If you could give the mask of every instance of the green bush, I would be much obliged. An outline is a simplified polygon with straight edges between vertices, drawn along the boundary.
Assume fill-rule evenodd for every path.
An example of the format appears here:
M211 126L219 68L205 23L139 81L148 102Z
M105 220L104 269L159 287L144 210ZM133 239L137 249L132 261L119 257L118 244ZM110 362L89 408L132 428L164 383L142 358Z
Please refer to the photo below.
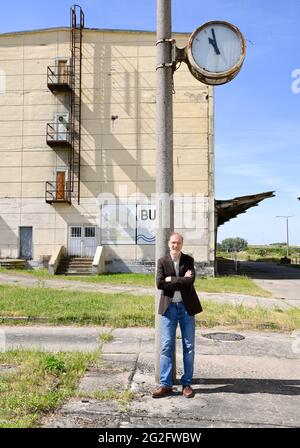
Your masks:
M51 373L62 372L66 371L66 367L64 361L60 359L57 356L50 354L46 356L46 357L44 360L44 369Z

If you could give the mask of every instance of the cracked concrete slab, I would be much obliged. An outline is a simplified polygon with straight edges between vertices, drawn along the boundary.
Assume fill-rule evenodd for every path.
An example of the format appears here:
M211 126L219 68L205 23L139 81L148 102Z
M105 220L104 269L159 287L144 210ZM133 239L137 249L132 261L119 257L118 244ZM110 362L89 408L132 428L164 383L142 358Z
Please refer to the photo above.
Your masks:
M117 392L123 392L127 387L130 373L119 368L115 366L116 367L107 369L103 368L89 370L81 380L79 384L79 392L84 393L92 393L99 392L104 393L110 390ZM108 376L110 379L113 375L113 382L110 380L108 380Z
M126 341L126 342L120 339L115 339L112 343L106 344L105 345L102 350L104 354L111 353L116 353L114 354L120 353L124 353L133 354L143 350L143 352L153 352L154 348L154 341L147 341L143 343L142 341L136 341L134 342L130 341Z
M300 384L300 346L293 343L297 340L295 333L281 333L250 331L238 331L221 328L205 329L196 329L196 344L195 367L193 386L196 395L190 399L185 399L182 395L179 380L182 373L182 342L178 330L176 362L177 366L177 378L172 395L159 399L152 399L151 393L155 386L154 375L154 329L112 329L113 341L102 344L99 338L100 331L107 332L107 328L85 328L69 327L64 329L55 327L40 327L40 337L38 327L24 327L25 333L21 327L13 327L19 339L29 337L32 328L32 337L39 338L47 346L47 331L53 343L54 335L63 342L64 348L68 348L73 335L79 348L86 346L87 338L102 347L103 351L99 368L88 370L78 386L81 396L86 394L86 398L70 400L41 426L48 427L82 427L121 428L142 427L146 428L161 427L179 428L186 427L194 428L209 427L300 427L300 410L299 406ZM134 397L125 407L115 399L107 400L96 400L89 398L89 394L96 392L104 393L110 389L120 393L130 389ZM211 332L237 333L244 336L244 340L230 341L217 341L205 338L204 335Z
M111 330L107 327L77 327L37 326L14 326L1 326L1 331L5 336L5 344L6 350L17 349L28 349L48 351L52 352L67 351L79 351L92 352L98 349L101 343L100 338L101 334Z
M87 400L73 399L63 405L59 412L48 416L43 419L41 426L45 428L98 428L107 427L112 428L119 427L121 414L120 412L119 405L112 400L107 401L93 400Z
M195 374L193 385L195 394L194 398L187 400L182 396L180 384L173 387L173 395L153 400L150 393L153 388L153 367L151 370L151 357L145 353L139 357L136 373L133 378L132 389L138 396L130 405L130 415L139 415L139 420L132 420L135 424L142 423L146 427L151 427L154 421L159 422L166 421L169 427L186 427L180 426L180 421L184 421L189 427L200 427L204 424L208 427L287 427L300 426L300 413L298 404L300 395L299 364L299 359L282 359L267 357L262 359L254 356L210 355L196 355ZM177 379L182 373L182 360L177 356Z
M160 419L162 418L157 418L129 417L127 421L120 421L120 428L164 428L168 429L169 428L179 429L188 428L223 428L260 428L281 427L277 425L267 425L255 423L241 423L233 421L228 424L229 422L218 421L217 419L211 420L199 418L196 420L185 420L183 417L179 420L169 420L168 418Z
M210 330L196 330L196 350L203 354L213 354L222 353L223 355L232 354L243 356L245 355L262 356L267 356L271 357L299 359L299 353L293 352L293 344L295 337L289 333L283 334L271 332L273 333L262 333L244 330L239 332L234 331L222 330L226 333L237 333L243 335L246 339L239 341L218 341L210 340L204 337L204 335L214 332ZM178 350L181 350L181 345L177 342L178 346Z
M101 358L101 359L107 366L112 368L112 369L117 365L127 370L131 370L133 369L136 362L137 357L135 353L130 354L126 353L111 353L107 352L109 353L102 353Z
M141 341L145 341L154 340L155 336L155 332L153 328L141 327L137 327L139 328L121 328L115 329L111 332L114 338L118 338L124 340L134 340L138 339Z

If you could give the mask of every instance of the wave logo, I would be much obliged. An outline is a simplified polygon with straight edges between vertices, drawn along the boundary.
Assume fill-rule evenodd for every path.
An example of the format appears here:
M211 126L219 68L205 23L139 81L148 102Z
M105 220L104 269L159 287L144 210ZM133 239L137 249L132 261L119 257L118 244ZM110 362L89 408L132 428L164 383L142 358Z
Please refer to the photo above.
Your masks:
M155 236L149 236L149 237L143 234L138 234L137 237L138 242L139 240L143 241L148 244L155 243Z
M4 70L2 69L0 69L0 94L4 94L6 91L6 74Z

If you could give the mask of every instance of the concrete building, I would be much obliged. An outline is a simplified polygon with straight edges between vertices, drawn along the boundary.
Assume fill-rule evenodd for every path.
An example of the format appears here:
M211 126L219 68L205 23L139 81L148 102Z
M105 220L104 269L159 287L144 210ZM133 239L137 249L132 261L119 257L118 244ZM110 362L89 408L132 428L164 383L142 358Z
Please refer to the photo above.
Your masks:
M94 257L97 247L101 247L105 271L147 271L154 263L154 241L153 224L155 212L151 196L155 191L155 159L156 61L155 32L88 29L72 32L68 27L0 34L0 258L25 258L33 266L45 265L52 256L56 260L63 253L79 257ZM174 75L174 189L177 196L175 222L176 229L185 235L185 251L194 256L199 270L213 274L215 250L214 198L213 89L196 81L183 63ZM189 35L173 33L177 46L185 47ZM189 208L188 203L193 203L193 213Z

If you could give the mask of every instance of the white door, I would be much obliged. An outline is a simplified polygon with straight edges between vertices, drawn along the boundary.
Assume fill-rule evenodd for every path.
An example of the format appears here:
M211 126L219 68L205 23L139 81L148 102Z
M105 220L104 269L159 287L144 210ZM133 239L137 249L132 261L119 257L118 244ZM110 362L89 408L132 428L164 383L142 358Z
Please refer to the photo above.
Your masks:
M57 140L68 141L69 139L69 132L68 134L69 126L69 113L67 112L63 112L61 113L55 113L54 116L54 120L55 136L54 138L57 142Z
M75 225L69 227L69 235L68 250L68 254L72 256L85 257L94 257L96 250L97 245L96 238L96 226L84 225L85 226Z

